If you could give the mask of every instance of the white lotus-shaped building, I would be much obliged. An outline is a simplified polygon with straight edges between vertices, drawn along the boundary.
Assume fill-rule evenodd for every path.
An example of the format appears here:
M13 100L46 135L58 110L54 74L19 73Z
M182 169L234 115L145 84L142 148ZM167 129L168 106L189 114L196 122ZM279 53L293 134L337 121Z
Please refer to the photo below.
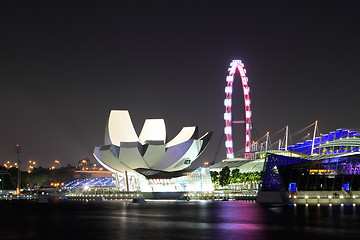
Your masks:
M208 132L198 139L198 131L197 126L183 127L176 137L166 143L166 129L164 119L146 119L139 137L134 129L128 110L111 110L105 134L105 145L94 148L94 156L101 165L110 171L115 173L128 172L142 175L149 179L172 179L177 177L184 176L184 169L188 168L191 164L203 151L207 145L211 137L212 133Z

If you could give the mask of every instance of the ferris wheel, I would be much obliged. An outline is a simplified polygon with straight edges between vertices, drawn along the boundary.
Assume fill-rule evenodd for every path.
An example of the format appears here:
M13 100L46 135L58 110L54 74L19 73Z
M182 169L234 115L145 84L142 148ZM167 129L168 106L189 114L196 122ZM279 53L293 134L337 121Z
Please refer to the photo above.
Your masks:
M232 137L232 123L245 123L245 151L244 158L250 158L251 136L250 132L251 130L251 116L250 103L251 103L249 94L250 90L248 86L248 79L246 76L246 71L244 68L244 64L239 60L234 60L230 63L230 67L228 70L230 74L226 77L227 85L225 88L226 97L224 101L225 109L224 117L225 125L224 132L226 136L225 146L227 149L227 159L231 159L234 158L233 142ZM241 80L243 88L244 101L245 111L245 121L232 121L232 112L231 108L232 104L232 97L234 76L237 69L240 74Z

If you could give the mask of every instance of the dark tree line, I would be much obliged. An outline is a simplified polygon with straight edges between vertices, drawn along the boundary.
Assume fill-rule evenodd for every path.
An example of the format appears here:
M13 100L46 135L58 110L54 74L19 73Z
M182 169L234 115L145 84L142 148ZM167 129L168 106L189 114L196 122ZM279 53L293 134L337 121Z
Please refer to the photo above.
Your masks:
M66 166L68 167L63 167L56 169L51 170L41 167L35 168L30 173L22 171L21 174L21 188L32 188L36 189L46 187L52 187L50 183L68 183L74 179L75 172L75 168L72 166ZM18 175L18 168L10 168L8 170L13 179L15 184L17 183Z

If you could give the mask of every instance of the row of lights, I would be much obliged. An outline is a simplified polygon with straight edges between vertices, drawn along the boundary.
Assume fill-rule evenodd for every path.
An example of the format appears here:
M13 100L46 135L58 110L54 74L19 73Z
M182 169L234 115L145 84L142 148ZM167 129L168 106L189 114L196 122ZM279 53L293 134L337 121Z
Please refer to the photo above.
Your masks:
M310 197L307 195L305 195L304 198L307 199ZM342 199L345 197L342 195L338 196ZM295 196L293 196L294 199L298 199L297 198L296 194ZM355 195L351 197L354 199L357 197ZM332 197L333 196L329 195L328 198L331 199ZM318 195L317 198L319 199L322 197ZM290 198L292 197L290 196L289 196Z
M64 186L64 183L51 183L50 185L54 187L57 187Z
M17 162L13 163L12 163L9 161L7 161L3 166L8 169L15 167L16 168L18 167L18 163ZM31 173L36 166L36 161L29 160L28 173ZM56 168L56 164L59 168L60 165L60 161L59 160L55 160L54 162L55 164L49 168L49 170L53 170Z
M331 203L331 199L334 198L330 195L326 197L329 199L329 204L327 204L331 207L333 204ZM306 201L305 204L305 206L308 206L309 205L307 201L309 197L310 196L306 195L304 197ZM319 207L321 204L319 203L319 199L322 197L318 195L317 197L318 201L316 205ZM339 197L341 200L345 198L343 197L345 196L341 195ZM340 206L344 206L344 204L345 203L341 202ZM351 197L355 200L356 198L355 194L354 196ZM294 202L293 206L297 206L296 202L295 204ZM297 199L297 196L292 197L295 199ZM351 204L354 206L356 206L356 203Z
M298 205L295 203L292 205L296 207ZM334 204L329 203L328 206L330 206L330 207ZM354 203L351 205L355 207L357 205ZM319 204L315 204L319 207L322 205L318 203ZM309 204L306 203L305 206L307 207ZM342 206L344 206L343 202L340 206L344 207Z
M113 201L132 201L132 199L104 199L104 201L110 201L108 200ZM74 199L76 200L87 201L85 202L92 201L96 201L99 199L91 199L85 198L87 199L81 198L79 199Z
M152 184L174 184L174 181L171 179L149 179L149 183Z
M138 197L142 196L139 194L121 194L111 195L105 194L107 195L102 194L98 195L90 195L80 194L76 194L74 195L68 195L66 196L75 197L134 197L134 196Z

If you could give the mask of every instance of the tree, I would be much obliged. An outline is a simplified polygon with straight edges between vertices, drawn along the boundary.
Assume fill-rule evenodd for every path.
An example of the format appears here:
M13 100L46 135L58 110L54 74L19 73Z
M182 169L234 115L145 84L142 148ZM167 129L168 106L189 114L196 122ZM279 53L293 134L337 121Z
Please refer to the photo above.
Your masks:
M220 172L219 180L219 184L222 186L226 186L229 185L230 181L230 170L228 166L224 167Z
M48 172L49 180L52 182L62 183L66 183L74 179L75 171L73 168L69 167L62 167L58 169L51 170Z
M211 177L211 179L213 183L213 184L217 185L215 184L219 184L219 173L215 171L211 171L210 173Z
M231 178L230 183L239 183L241 178L240 179L241 174L239 169L236 168L232 170L231 173Z

